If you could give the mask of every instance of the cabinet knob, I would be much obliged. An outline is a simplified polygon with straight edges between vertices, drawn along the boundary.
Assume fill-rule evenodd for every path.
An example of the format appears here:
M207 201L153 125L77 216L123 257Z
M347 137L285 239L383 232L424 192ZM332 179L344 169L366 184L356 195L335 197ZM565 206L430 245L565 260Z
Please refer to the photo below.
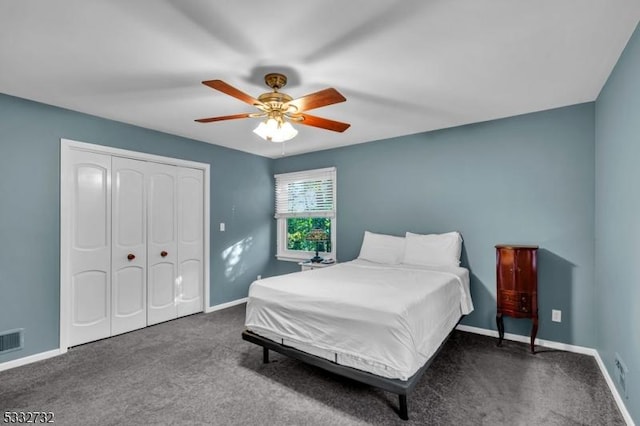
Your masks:
M160 255L163 257L166 257L168 255L167 251L162 251Z
M127 255L127 259L130 261L135 259L136 256L133 254L131 253Z

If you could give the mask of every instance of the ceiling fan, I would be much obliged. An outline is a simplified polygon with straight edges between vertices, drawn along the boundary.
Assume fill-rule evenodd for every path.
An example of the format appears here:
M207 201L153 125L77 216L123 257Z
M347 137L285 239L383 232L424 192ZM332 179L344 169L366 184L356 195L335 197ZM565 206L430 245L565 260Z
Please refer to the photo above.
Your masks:
M295 99L288 95L278 91L287 84L287 77L279 73L270 73L264 76L265 83L274 91L261 94L257 99L220 80L210 80L201 82L205 85L258 108L260 112L246 113L198 119L195 122L205 123L244 118L265 118L253 132L264 139L273 142L283 142L292 138L299 132L289 122L294 122L306 125L338 132L343 132L351 126L349 124L307 114L306 111L346 101L346 98L333 88L329 88Z

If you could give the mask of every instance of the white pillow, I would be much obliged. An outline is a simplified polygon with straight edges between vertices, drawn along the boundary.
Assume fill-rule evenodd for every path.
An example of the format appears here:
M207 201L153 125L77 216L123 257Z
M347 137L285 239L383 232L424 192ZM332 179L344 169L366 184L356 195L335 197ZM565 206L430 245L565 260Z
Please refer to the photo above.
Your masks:
M374 233L365 231L360 253L357 258L374 262L388 264L398 264L402 261L405 244L405 238L401 237Z
M458 232L452 232L441 234L433 234L423 235L406 232L405 247L402 263L413 265L428 266L459 265L462 246L462 238Z

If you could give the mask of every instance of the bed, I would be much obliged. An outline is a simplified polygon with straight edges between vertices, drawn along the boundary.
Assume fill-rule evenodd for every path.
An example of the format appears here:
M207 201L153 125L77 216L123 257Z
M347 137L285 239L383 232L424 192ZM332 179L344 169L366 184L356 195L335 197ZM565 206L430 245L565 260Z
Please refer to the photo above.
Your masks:
M396 393L399 397L399 416L408 420L407 397L461 318L473 310L469 287L469 271L457 265L458 261L436 262L416 264L404 253L410 248L402 237L394 237L393 257L388 254L389 236L370 235L366 234L359 259L329 267L263 279L254 282L249 290L243 339L263 347L263 361L268 362L268 350L273 350L344 376ZM370 250L372 239L378 241L382 251Z

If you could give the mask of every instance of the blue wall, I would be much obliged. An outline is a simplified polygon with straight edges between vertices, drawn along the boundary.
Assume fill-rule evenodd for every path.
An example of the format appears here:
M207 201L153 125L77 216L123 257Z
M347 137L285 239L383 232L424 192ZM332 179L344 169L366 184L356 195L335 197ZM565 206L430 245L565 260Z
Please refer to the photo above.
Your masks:
M475 311L464 320L465 324L495 330L495 243L526 243L539 245L539 274L540 338L590 347L595 346L594 284L594 103L575 106L449 129L291 157L276 160L274 170L278 173L332 166L337 166L337 244L338 261L348 261L358 256L364 230L400 235L407 231L423 233L459 230L464 238L463 262L471 269ZM531 321L506 318L506 332L529 335ZM551 322L551 309L562 309L562 323ZM294 270L298 265L278 261L280 273Z
M6 361L57 348L59 336L59 279L60 245L59 208L60 138L64 138L211 164L211 283L210 306L246 297L248 287L258 274L265 274L272 262L272 233L273 219L272 160L217 146L170 135L0 94L0 330L25 328L25 349L0 356L0 363ZM219 222L226 222L226 233L219 232Z
M637 28L596 102L596 251L597 314L598 336L597 349L622 395L614 365L614 357L617 352L630 370L626 378L628 397L625 403L636 423L640 421L640 271L637 267L640 254L640 169L637 162L640 157L640 29Z

